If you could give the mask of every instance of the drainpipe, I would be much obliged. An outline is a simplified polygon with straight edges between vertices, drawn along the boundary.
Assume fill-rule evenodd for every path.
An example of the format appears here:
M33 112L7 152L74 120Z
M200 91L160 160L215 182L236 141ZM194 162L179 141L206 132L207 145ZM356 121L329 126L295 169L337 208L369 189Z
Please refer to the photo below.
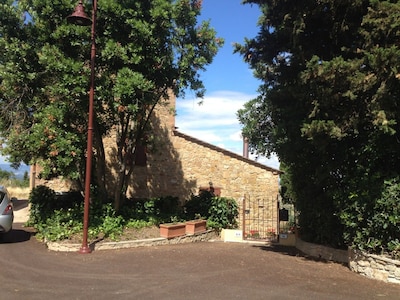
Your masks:
M248 159L249 157L249 143L247 138L245 136L243 139L243 157Z

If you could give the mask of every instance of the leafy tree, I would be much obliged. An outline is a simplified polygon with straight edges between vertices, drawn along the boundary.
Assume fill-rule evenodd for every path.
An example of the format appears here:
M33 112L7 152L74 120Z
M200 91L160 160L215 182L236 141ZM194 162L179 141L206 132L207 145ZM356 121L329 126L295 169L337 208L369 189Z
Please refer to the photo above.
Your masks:
M179 96L183 96L185 90L192 89L200 98L204 93L204 87L199 74L212 60L224 40L219 39L208 21L198 24L197 19L201 11L201 0L122 0L99 0L97 17L96 44L97 42L94 136L93 180L99 196L102 200L114 199L117 211L125 196L128 181L134 170L134 163L137 150L152 141L150 117L155 107L167 102L171 91ZM45 168L41 175L49 178L61 175L74 180L83 190L87 123L88 89L90 70L90 28L68 24L66 18L73 10L76 0L5 0L0 5L0 92L1 110L0 131L7 144L3 151L13 162L38 163ZM115 160L117 164L117 184L108 187L105 177L107 165L105 159L103 140L113 129L117 131Z
M327 0L317 1L257 1L248 0L243 2L259 5L263 13L259 21L260 31L256 37L245 41L244 45L236 45L235 50L241 54L254 70L255 76L263 81L258 97L248 103L238 114L240 120L244 125L244 135L249 138L250 145L254 150L267 155L276 152L285 166L288 176L288 189L300 212L299 222L303 236L307 240L335 246L341 246L369 239L368 234L377 215L370 212L378 207L377 202L386 190L385 181L397 178L400 165L399 152L399 112L398 103L400 87L399 62L399 23L400 4L396 1L368 1L364 0L348 1ZM387 210L382 213L382 219L390 214ZM400 221L392 225L400 229ZM385 244L381 249L389 249ZM385 234L382 227L381 234Z

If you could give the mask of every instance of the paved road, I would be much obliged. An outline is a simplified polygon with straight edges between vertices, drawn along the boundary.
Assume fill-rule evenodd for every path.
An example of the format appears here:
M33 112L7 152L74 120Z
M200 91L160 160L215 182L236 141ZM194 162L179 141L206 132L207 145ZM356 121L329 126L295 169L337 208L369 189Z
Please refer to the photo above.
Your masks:
M51 252L34 238L28 230L17 224L12 232L0 241L0 299L185 299L338 299L400 299L400 285L388 284L365 278L350 271L344 266L333 263L317 262L298 255L292 248L274 248L245 244L213 242L131 249L112 251L100 251L87 254Z

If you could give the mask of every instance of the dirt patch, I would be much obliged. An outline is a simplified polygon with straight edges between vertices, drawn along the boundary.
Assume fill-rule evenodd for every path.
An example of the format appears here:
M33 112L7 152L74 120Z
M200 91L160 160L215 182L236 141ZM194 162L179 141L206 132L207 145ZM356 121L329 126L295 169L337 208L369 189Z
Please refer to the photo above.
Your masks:
M147 227L139 229L131 228L126 228L123 233L119 239L120 241L135 240L145 239L156 238L160 237L159 227L155 226L150 226L152 227Z

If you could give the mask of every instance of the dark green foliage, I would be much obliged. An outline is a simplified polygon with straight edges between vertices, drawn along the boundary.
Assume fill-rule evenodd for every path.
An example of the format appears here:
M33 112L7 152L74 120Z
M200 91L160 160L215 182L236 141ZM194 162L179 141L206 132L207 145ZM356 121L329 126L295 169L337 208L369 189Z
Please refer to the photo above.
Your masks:
M260 154L277 153L284 167L283 192L284 200L293 201L300 214L299 223L302 237L308 241L339 247L355 245L371 251L396 251L398 235L387 234L388 230L395 230L397 217L395 210L390 211L383 203L396 203L396 197L384 183L399 177L400 163L399 147L400 133L400 112L397 101L400 97L399 62L400 53L398 33L400 28L400 3L396 1L349 1L329 0L269 1L247 0L243 2L258 4L263 14L259 21L260 31L256 37L246 40L244 45L235 45L235 51L241 54L254 70L256 77L263 81L258 97L248 103L237 115L244 126L243 133L249 140L251 148Z
M146 199L131 199L125 203L121 210L121 214L125 219L132 218L154 222L156 224L167 222L171 222L172 220L181 219L183 218L182 213L182 208L179 203L179 198L170 196L162 197Z
M73 192L58 194L51 189L45 186L41 185L34 188L31 192L29 196L29 201L31 205L29 223L35 224L36 223L41 223L47 220L55 211L64 209L68 209L79 206L83 203L83 199L82 195L78 192Z
M208 218L209 214L209 210L211 206L212 199L214 196L211 192L207 191L200 191L199 195L194 195L185 203L184 207L185 213L188 219L194 219L200 216L200 217L204 218Z
M89 214L89 239L94 239L100 236L117 240L125 227L140 228L153 225L178 221L191 220L197 217L202 212L202 217L208 220L208 227L217 230L224 228L233 228L237 226L236 219L238 215L238 207L234 199L216 197L208 192L202 192L200 196L195 196L190 200L191 214L184 214L178 198L170 196L147 199L132 199L126 202L118 214L111 203L103 203L95 198L91 199ZM50 241L66 239L75 234L82 232L83 224L83 200L81 194L77 192L73 192L62 194L57 194L49 188L44 186L38 186L32 190L29 198L31 205L29 224L37 229L39 237ZM206 200L200 204L199 199Z
M52 208L56 200L56 196L55 192L51 189L43 185L33 188L29 196L29 201L31 205L30 212L29 223L32 224L41 223L45 221L54 211Z
M117 214L111 203L103 204L99 202L95 203L92 203L89 213L89 234L92 238L94 237L98 237L100 234L105 237L110 237L115 240L123 231L124 226L126 222L124 218L121 215Z
M101 0L97 11L95 79L94 126L93 185L97 187L98 198L112 199L117 210L122 206L131 176L136 171L135 164L136 147L142 147L154 140L151 116L156 106L166 104L171 91L181 97L189 90L199 97L203 96L205 89L200 75L211 62L223 43L223 39L216 37L216 33L208 21L200 21L201 0L167 0L149 1L135 0L129 1ZM90 64L91 28L67 23L66 17L73 12L77 0L56 1L50 0L7 0L0 3L0 98L2 104L0 110L0 142L5 145L0 152L9 156L11 162L40 163L42 178L50 178L61 176L73 180L83 190L85 169L88 102L88 88L91 71ZM106 162L103 139L111 130L115 131L113 163ZM117 174L113 185L106 182L105 173ZM84 2L86 13L91 14L91 1ZM119 170L112 170L116 165Z
M347 227L346 236L347 242L354 247L376 253L383 253L388 252L396 258L400 258L400 181L398 177L387 181L381 186L381 190L371 195L367 194L352 194L349 200L349 204L341 215L343 222Z
M124 205L118 214L113 207L112 203L102 203L93 198L90 204L89 217L89 227L88 231L90 240L100 236L117 240L122 233L125 227L141 228L175 220L183 220L182 210L179 205L178 198L169 196L157 198L138 200L130 200ZM83 224L83 198L79 192L73 192L61 194L57 194L49 188L44 186L38 186L32 190L29 200L31 204L29 224L37 229L38 233L38 237L51 241L67 239L72 235L82 232Z
M217 197L212 193L208 191L202 191L197 195L193 195L190 200L186 203L184 208L185 210L186 220L194 219L199 217L207 219L207 226L216 230L219 231L224 228L236 228L237 226L238 206L235 200L233 199L222 197Z
M54 241L68 239L72 235L81 232L83 227L82 223L83 215L83 205L75 204L73 207L65 209L65 208L50 211L46 214L41 212L33 211L31 210L29 221L29 225L34 227L37 231L36 237L43 239L47 241ZM91 237L96 236L96 235L91 234Z
M237 228L238 224L237 223L237 218L239 213L237 204L235 200L230 198L222 197L212 197L209 212L209 216L207 220L207 226L216 230L219 231L222 229L228 229Z

